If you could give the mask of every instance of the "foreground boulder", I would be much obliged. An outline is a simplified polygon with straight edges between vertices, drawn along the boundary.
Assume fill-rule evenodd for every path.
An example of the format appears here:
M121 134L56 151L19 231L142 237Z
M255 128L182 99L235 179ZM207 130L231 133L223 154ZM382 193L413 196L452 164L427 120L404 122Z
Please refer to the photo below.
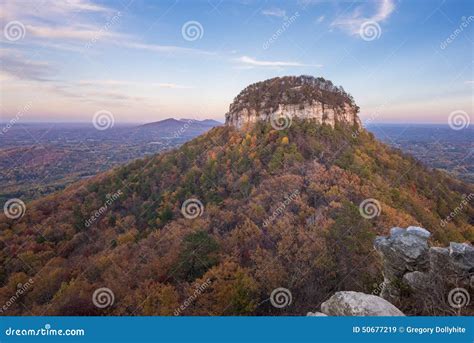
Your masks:
M402 312L393 305L384 299L380 297L359 292L349 291L344 291L340 292L337 292L329 299L321 305L321 311L325 314L331 316L405 316Z
M309 312L308 311L307 316L312 316L323 317L327 316L326 314L319 312Z

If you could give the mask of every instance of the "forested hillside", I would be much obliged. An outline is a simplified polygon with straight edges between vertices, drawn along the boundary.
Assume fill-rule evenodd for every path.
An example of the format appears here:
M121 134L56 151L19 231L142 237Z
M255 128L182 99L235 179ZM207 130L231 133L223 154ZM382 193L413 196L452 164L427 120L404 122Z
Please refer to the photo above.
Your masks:
M31 281L31 286L3 315L70 315L305 315L338 290L353 290L371 293L382 280L380 260L373 248L373 239L395 226L419 225L432 231L432 244L446 245L450 241L474 241L474 209L469 205L453 216L449 215L474 190L473 186L426 168L414 159L379 142L369 133L355 126L337 124L335 128L310 121L294 119L292 125L284 130L275 130L268 123L260 122L251 130L239 131L232 127L218 127L172 151L146 158L75 184L65 190L27 204L25 213L19 220L0 216L0 302L5 303L16 291L19 285ZM279 286L291 290L292 304L283 308L276 308L269 303L270 293ZM95 307L91 300L94 290L105 286L113 291L114 303L106 308ZM176 312L186 300L188 305Z

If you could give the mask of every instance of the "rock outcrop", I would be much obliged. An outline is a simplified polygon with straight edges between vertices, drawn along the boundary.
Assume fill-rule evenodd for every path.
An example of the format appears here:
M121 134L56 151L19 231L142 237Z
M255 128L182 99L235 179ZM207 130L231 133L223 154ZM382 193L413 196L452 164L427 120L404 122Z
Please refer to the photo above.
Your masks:
M474 248L466 243L450 243L450 247L429 247L428 242L431 233L421 227L409 227L405 230L397 227L391 229L389 236L385 237L381 236L377 237L374 244L375 248L381 255L383 259L383 268L384 280L380 296L395 304L401 303L404 297L412 297L418 301L420 306L426 309L435 307L442 311L444 306L446 313L451 309L458 309L470 306L470 296L474 291ZM459 294L454 294L453 290L459 291ZM461 298L455 298L461 294Z
M306 316L403 316L403 308L408 310L410 314L421 315L432 315L451 314L474 315L474 304L470 301L474 291L474 247L466 243L450 243L449 247L429 247L428 241L431 235L425 228L411 226L406 229L395 227L390 230L390 235L377 237L374 243L375 249L382 255L384 280L380 294L381 297L358 292L348 291L337 292L321 305L321 312L308 312Z
M343 291L341 292L337 292L330 298L321 305L321 309L322 313L319 313L319 315L340 316L404 316L404 314L397 308L389 302L382 298L377 296L359 292L347 291ZM319 312L308 314L309 315L318 315Z
M226 125L231 125L240 128L253 124L258 121L265 121L276 120L280 117L310 119L333 126L338 122L362 126L357 114L359 109L355 104L353 98L340 87L336 87L329 81L308 76L300 76L298 77L280 77L253 84L246 88L235 98L226 115Z
M409 227L406 229L395 227L390 230L390 236L386 237L377 237L374 243L376 250L382 255L383 261L383 267L384 281L380 296L392 302L398 300L400 293L399 281L402 280L405 274L417 271L420 272L425 272L429 269L428 240L431 234L426 230L419 227Z

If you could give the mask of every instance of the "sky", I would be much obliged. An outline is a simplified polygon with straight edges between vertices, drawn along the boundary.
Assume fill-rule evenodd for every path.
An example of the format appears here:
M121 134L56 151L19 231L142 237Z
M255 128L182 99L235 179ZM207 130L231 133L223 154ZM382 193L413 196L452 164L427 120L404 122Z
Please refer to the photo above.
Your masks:
M361 108L360 115L363 122L386 123L447 123L450 114L459 110L467 114L473 123L474 51L474 1L400 0L333 1L311 0L287 1L222 1L218 0L174 1L117 0L113 1L78 0L0 0L0 121L47 122L90 122L96 113L103 111L112 114L116 122L151 122L171 117L203 119L210 118L222 121L234 97L249 84L277 76L294 75L321 76L344 88Z

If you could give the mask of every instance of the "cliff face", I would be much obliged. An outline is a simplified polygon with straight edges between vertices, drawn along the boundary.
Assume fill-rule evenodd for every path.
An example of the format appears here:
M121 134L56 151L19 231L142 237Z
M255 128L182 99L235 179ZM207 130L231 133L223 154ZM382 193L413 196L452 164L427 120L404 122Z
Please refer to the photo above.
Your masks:
M359 109L350 95L345 92L342 88L334 86L331 82L323 79L306 76L286 77L271 79L251 85L245 89L235 98L226 115L226 124L240 128L250 125L260 120L265 121L285 117L292 119L296 117L303 119L312 119L319 123L323 123L334 126L336 122L342 122L352 125L361 125L360 120L357 115Z

